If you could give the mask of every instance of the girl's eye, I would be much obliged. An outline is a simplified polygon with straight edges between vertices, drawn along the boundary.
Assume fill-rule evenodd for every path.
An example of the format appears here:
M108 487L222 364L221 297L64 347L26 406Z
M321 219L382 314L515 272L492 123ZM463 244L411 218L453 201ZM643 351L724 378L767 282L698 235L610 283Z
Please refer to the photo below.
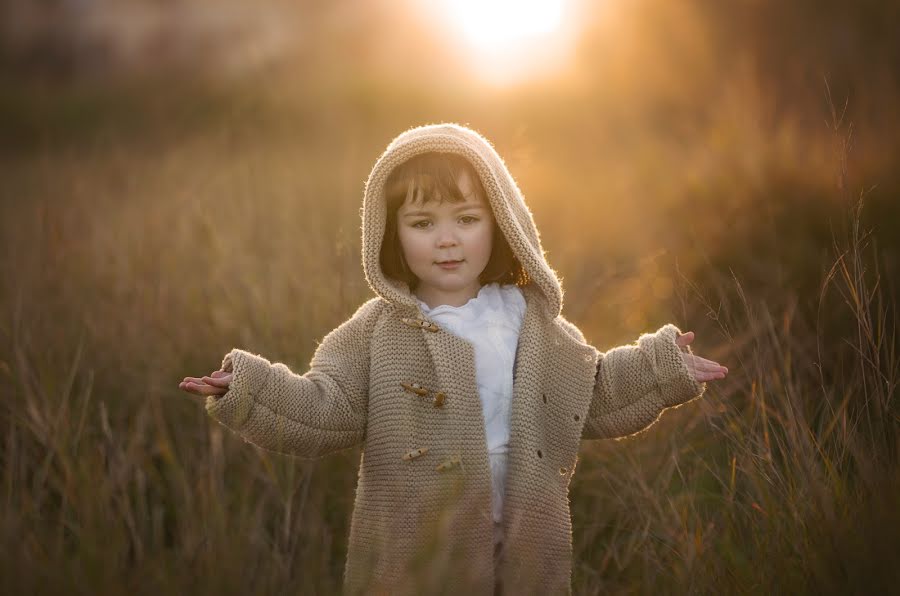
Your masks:
M431 223L430 220L421 220L411 224L411 227L421 229L425 229ZM463 216L459 218L459 221L465 224L473 223L479 221L479 218L474 216Z

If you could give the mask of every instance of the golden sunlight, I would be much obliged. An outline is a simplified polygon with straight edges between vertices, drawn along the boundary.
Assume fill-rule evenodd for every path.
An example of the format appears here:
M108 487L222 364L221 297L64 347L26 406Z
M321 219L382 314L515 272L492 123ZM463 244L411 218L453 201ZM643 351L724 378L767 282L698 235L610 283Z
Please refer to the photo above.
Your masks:
M445 32L450 35L459 51L466 55L473 69L489 83L502 85L558 70L568 60L572 38L572 8L570 0L441 0L436 6Z
M483 50L498 50L520 41L524 38L542 36L558 29L562 20L564 0L445 0L443 4L450 18L471 44Z

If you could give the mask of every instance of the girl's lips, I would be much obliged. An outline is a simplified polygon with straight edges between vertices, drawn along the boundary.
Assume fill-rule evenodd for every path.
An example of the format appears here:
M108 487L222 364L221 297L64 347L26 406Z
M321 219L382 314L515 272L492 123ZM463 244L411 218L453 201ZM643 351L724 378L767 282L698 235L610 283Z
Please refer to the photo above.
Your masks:
M461 265L463 261L462 260L458 261L438 262L436 264L440 267L444 269L448 269L448 270L457 268Z

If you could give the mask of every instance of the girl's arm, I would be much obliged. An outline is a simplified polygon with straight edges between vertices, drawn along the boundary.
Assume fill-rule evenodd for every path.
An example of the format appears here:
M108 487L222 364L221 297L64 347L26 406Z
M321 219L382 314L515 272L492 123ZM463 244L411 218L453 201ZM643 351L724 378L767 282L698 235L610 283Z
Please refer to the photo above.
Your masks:
M283 363L271 363L265 358L236 348L225 356L222 369L233 373L233 377L226 393L221 396L209 395L205 406L210 415L248 441L266 449L306 458L314 458L362 443L365 432L367 417L369 370L369 346L374 324L382 309L382 300L375 298L362 305L352 317L327 335L315 351L308 372L302 375L294 373Z
M675 340L681 332L675 325L667 324L654 333L641 335L635 345L620 346L601 354L598 363L592 400L582 434L583 439L619 438L645 430L657 420L664 409L679 405L702 395L707 384L698 382L688 368L681 352L692 353L689 346L678 347Z

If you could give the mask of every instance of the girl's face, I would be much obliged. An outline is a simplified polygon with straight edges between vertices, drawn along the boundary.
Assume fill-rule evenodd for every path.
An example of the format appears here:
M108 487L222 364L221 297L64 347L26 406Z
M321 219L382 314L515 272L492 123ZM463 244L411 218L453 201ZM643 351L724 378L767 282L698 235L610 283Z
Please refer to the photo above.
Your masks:
M467 172L461 171L456 180L459 190L466 200L462 203L440 202L434 201L422 204L404 203L397 212L398 237L407 265L419 281L416 291L417 296L431 308L443 304L460 307L477 294L480 287L479 276L490 261L493 236L493 219L490 207L477 193Z

